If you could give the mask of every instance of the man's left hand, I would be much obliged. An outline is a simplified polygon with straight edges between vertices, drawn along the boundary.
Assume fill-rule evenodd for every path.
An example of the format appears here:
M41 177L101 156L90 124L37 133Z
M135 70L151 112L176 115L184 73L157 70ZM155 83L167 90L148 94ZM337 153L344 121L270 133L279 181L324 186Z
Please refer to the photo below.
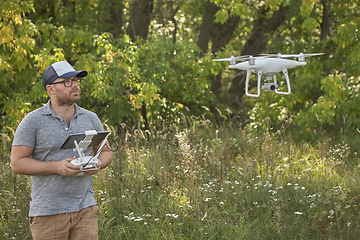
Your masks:
M97 166L96 164L97 169L93 170L86 171L85 170L84 175L94 175L100 171L101 167L101 161L99 158L98 161Z

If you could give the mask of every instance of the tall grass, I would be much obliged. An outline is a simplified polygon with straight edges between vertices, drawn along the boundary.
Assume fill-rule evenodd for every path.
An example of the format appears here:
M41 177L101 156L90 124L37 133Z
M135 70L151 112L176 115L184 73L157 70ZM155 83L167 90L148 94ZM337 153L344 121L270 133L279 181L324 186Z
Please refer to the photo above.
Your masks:
M11 141L14 133L12 129L6 127L0 134L0 154L2 157L0 160L0 239L32 239L29 235L28 218L27 219L30 195L30 180L27 176L16 175L11 172L10 161Z
M320 134L316 142L294 142L291 133L267 133L255 135L241 129L228 127L218 128L202 125L195 128L184 128L158 133L143 133L138 130L126 134L126 140L122 140L111 166L94 177L94 187L96 191L96 199L101 209L99 217L99 239L357 239L360 233L358 219L358 213L360 201L360 182L354 137L341 136L341 141ZM31 238L27 223L29 189L29 178L12 174L9 165L9 145L3 149L3 157L0 179L2 183L0 204L1 214L0 238L9 239L22 239Z

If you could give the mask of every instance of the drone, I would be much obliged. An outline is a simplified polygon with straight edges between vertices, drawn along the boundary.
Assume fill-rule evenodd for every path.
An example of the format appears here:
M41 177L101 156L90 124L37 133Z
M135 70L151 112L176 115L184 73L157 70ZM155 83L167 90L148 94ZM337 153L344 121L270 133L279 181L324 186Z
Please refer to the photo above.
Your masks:
M308 63L305 62L305 57L321 55L325 53L312 53L306 54L302 53L296 54L262 54L256 57L249 55L240 56L221 59L216 59L212 61L227 61L230 63L228 68L248 71L247 72L245 87L245 94L250 97L259 97L261 89L265 91L272 91L278 94L288 95L291 93L290 82L288 73L288 69L294 68L298 66L304 66ZM283 72L286 82L287 88L287 92L278 91L278 84L277 86L276 76L279 72ZM249 94L249 84L251 73L255 73L257 76L257 94ZM262 76L265 76L264 84L261 86L262 81ZM288 58L297 58L297 62L296 60L285 59ZM241 63L237 63L238 60Z

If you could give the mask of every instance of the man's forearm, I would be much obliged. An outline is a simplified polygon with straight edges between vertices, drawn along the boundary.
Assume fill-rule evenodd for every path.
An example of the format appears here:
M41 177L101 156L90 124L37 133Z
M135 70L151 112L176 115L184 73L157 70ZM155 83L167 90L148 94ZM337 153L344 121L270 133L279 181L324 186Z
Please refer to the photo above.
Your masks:
M110 164L112 161L112 152L110 151L103 151L99 154L98 158L101 162L101 169L105 168L110 165Z
M57 169L56 162L47 161L49 162L40 161L30 158L23 158L19 159L15 160L17 161L12 161L11 166L13 172L19 174L27 175L32 176L37 176L44 175L53 174L57 173Z

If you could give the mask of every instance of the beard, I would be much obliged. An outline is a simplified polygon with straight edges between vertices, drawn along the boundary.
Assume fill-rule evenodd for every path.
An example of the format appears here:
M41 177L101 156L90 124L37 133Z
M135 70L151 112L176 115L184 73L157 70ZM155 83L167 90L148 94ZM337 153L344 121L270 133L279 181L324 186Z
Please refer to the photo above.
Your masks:
M80 90L79 88L75 88L70 91L68 95L64 96L57 96L57 101L59 106L70 106L77 102L80 98Z

